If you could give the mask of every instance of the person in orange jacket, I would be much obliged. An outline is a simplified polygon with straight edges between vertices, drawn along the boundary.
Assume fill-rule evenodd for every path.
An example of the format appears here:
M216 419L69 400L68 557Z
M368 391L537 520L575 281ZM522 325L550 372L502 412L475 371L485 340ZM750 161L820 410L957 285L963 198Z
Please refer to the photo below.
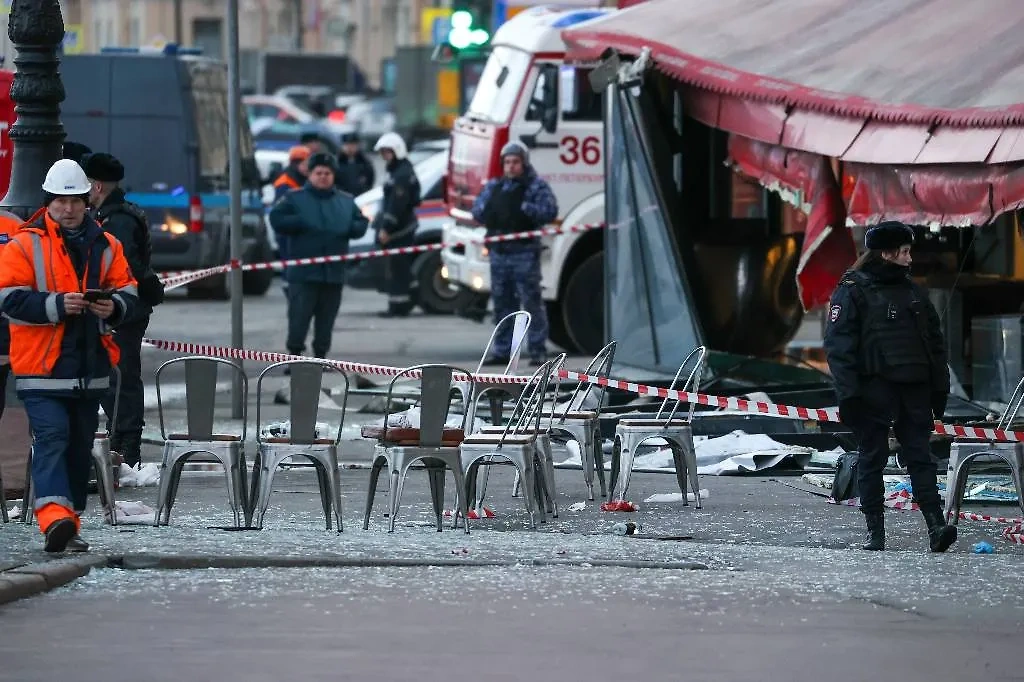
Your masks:
M273 182L276 201L289 191L303 187L306 182L308 174L307 162L312 152L308 147L300 145L292 147L289 151L289 164Z
M6 317L0 317L0 419L5 409L6 387L10 371L9 354L9 326ZM22 220L15 215L5 211L0 210L0 253L11 240L22 224Z
M49 169L43 184L45 203L14 235L0 253L0 311L10 320L10 362L17 392L25 407L33 437L32 475L36 518L45 537L46 552L87 551L88 545L80 538L80 517L86 507L93 441L98 424L99 403L109 387L111 368L119 363L119 350L110 333L119 322L130 318L137 299L136 283L117 239L106 233L87 212L90 183L83 169L71 159L60 159Z

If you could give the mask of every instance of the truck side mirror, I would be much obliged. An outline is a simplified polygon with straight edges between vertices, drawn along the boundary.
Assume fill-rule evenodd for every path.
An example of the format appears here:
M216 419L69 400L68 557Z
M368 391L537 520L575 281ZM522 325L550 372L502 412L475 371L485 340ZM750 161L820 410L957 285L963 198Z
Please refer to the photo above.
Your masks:
M557 129L558 115L558 110L557 105L553 107L549 106L544 109L541 118L541 123L544 130L549 133L555 133Z
M542 68L541 75L543 82L541 97L541 113L540 118L543 129L549 133L554 133L557 129L559 109L559 66L552 64L544 64Z

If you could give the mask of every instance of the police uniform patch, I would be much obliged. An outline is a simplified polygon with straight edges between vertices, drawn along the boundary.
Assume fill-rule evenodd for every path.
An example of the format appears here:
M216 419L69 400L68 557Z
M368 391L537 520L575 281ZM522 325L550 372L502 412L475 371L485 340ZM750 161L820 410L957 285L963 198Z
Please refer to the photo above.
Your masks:
M830 320L833 324L837 321L841 313L841 305L833 305L830 310Z

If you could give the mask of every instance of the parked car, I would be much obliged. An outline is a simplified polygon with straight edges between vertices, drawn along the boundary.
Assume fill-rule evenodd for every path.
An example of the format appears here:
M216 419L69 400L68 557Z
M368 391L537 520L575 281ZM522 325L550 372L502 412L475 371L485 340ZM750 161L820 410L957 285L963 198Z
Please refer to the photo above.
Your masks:
M416 244L440 243L443 226L448 219L444 198L444 184L448 157L447 140L443 147L413 165L420 183L422 200L417 212L419 223L415 238ZM466 303L460 298L465 294L450 287L443 275L439 250L417 255L413 265L413 271L418 283L418 305L425 312L433 314L451 314ZM383 258L375 258L351 263L347 271L347 284L358 289L383 289L384 279ZM379 186L357 197L356 202L364 214L372 223L379 209L383 193L383 187ZM363 237L350 243L350 253L371 251L380 248L376 243L374 230L369 230Z
M316 117L310 112L287 98L270 95L248 95L243 98L243 104L251 126L262 120L281 121L288 123L305 124L315 121Z
M277 89L273 94L290 100L296 104L311 112L318 118L326 117L329 111L334 108L333 103L335 95L333 88L326 86L294 85L288 85Z
M337 155L340 149L340 136L328 126L319 121L315 121L307 123L299 123L262 119L252 125L252 136L255 148L259 150L264 149L286 151L293 146L299 144L300 138L306 134L315 134L331 154Z
M354 125L363 139L369 143L375 142L381 135L395 130L396 118L393 108L393 102L391 98L375 98L352 104L349 108L346 120L349 124Z

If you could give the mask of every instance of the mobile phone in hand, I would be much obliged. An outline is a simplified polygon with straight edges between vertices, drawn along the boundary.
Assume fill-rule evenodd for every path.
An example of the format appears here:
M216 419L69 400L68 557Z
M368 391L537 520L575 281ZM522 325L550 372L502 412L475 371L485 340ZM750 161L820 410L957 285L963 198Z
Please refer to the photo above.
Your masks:
M91 303L103 300L112 300L112 292L104 290L93 289L89 289L84 292L84 300Z

